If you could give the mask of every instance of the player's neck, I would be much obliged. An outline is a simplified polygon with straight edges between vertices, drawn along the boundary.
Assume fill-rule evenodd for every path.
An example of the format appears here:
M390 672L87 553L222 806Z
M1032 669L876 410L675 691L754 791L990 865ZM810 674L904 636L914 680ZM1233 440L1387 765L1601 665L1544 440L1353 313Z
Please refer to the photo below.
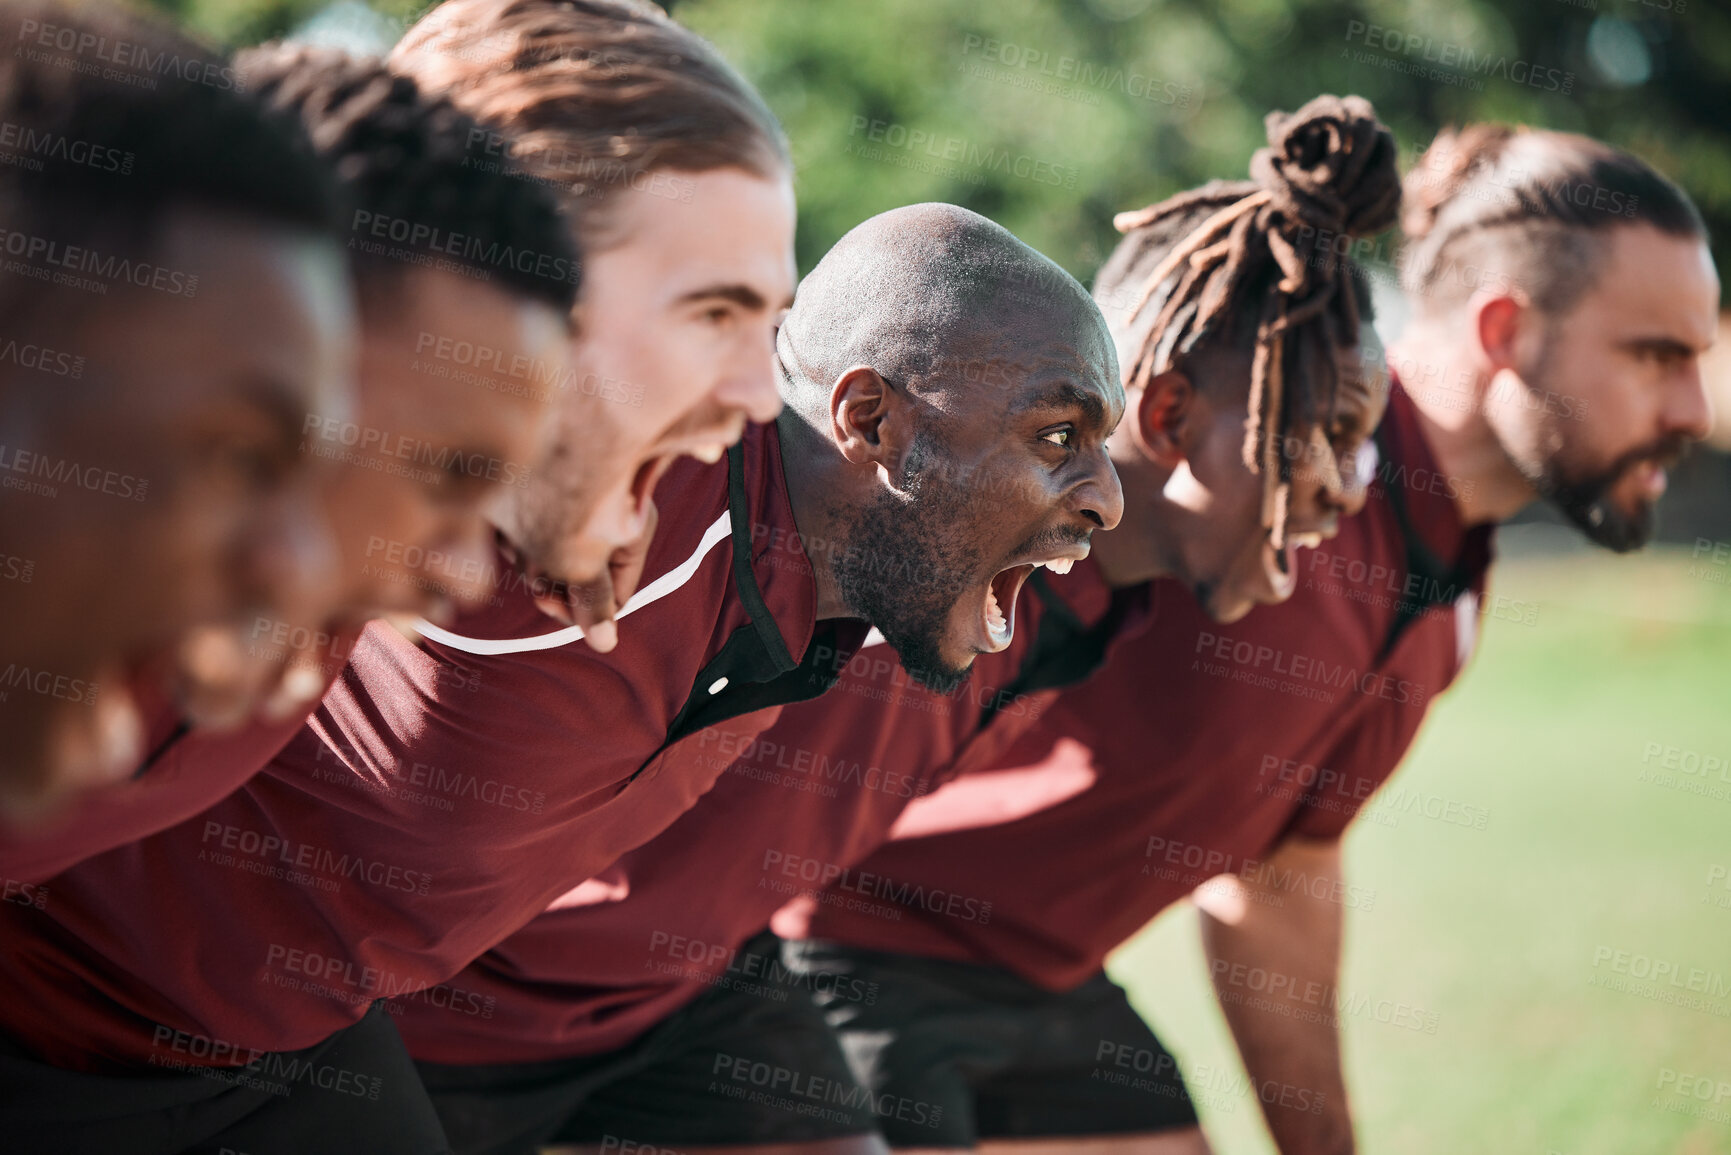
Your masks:
M1108 583L1115 588L1123 588L1169 575L1173 570L1166 550L1171 530L1163 516L1163 490L1172 470L1156 464L1139 452L1113 452L1113 459L1124 494L1124 511L1118 527L1111 531L1094 533L1090 552Z
M833 569L834 543L844 540L846 529L833 514L836 504L823 496L841 492L841 480L833 466L839 458L831 444L827 459L817 440L789 405L777 420L783 475L798 534L813 572L816 604L815 621L855 616L843 599ZM819 543L821 547L813 549L805 543Z
M1418 425L1439 471L1457 495L1455 503L1463 525L1471 526L1503 522L1537 499L1537 493L1511 460L1483 412L1483 400L1490 383L1487 374L1461 351L1464 346L1433 332L1418 331L1399 339L1390 349L1390 363L1395 366L1422 366L1423 378L1401 381L1417 412Z

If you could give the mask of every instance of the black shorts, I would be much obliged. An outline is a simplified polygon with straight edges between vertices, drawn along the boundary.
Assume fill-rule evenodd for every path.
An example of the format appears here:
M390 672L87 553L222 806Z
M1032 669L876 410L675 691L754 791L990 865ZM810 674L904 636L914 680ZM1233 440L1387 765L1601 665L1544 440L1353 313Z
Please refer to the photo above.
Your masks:
M0 1148L42 1155L282 1155L446 1155L450 1150L399 1034L377 1002L359 1022L306 1049L264 1055L246 1067L152 1071L135 1076L103 1076L63 1070L35 1060L10 1043L0 1040Z
M850 1002L817 995L860 1081L883 1103L898 1104L896 1112L879 1111L882 1132L897 1147L973 1147L979 1139L1135 1134L1195 1126L1198 1120L1175 1062L1117 987L1102 972L1073 990L1054 994L1000 968L854 949L825 942L789 943L785 951L789 968L845 976L876 987L874 1002Z
M803 982L780 981L768 971L752 965L745 973L766 975L765 980L720 983L627 1046L604 1054L534 1063L476 1065L418 1064L423 1080L456 1151L464 1155L526 1155L547 1144L599 1144L617 1149L633 1143L653 1148L738 1144L808 1142L876 1133L868 1096L853 1079L846 1059ZM764 933L740 949L739 960L761 955L781 975L778 940Z

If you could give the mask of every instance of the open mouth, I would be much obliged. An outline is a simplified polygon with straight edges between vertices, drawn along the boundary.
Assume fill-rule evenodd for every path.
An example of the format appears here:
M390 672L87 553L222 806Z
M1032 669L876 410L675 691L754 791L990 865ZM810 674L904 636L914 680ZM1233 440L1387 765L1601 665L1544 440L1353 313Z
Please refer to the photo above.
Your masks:
M1637 464L1633 471L1640 496L1649 502L1657 502L1665 493L1668 483L1668 462L1657 459L1648 459Z
M1288 535L1281 549L1277 550L1273 547L1272 538L1266 538L1263 546L1264 568L1272 603L1284 602L1296 589L1296 551L1299 545L1294 537Z
M671 459L682 454L690 456L705 464L716 464L722 460L729 446L741 440L747 423L743 414L734 414L717 428L712 421L711 427L700 434L689 435L664 441L661 447L664 455Z
M672 454L665 454L648 459L641 463L632 478L628 489L633 520L639 523L647 516L646 512L655 488L676 457Z
M1007 648L1013 640L1016 602L1021 588L1034 571L1043 565L1056 573L1068 573L1077 558L1071 557L1045 559L1014 565L998 572L986 586L982 618L986 643L981 652L995 653Z

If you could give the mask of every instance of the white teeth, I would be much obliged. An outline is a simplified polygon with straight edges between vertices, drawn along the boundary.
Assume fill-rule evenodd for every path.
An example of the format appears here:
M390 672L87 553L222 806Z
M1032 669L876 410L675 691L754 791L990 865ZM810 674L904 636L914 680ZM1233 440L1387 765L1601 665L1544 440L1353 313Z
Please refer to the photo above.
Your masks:
M720 461L726 450L726 446L716 443L697 447L691 450L691 455L705 464L714 464Z
M1314 549L1319 547L1323 539L1320 533L1295 534L1290 538L1292 547L1295 550L1307 548Z
M1074 563L1074 559L1054 559L1043 563L1048 569L1057 574L1066 574L1070 572Z
M1010 636L1010 627L996 598L995 591L988 586L986 604L986 619L989 630L994 640L1001 642Z

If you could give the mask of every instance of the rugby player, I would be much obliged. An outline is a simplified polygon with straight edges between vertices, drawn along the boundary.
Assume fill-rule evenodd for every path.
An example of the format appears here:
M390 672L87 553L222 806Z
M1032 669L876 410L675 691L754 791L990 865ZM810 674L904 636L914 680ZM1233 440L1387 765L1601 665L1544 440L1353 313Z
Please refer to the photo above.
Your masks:
M240 95L229 63L154 21L95 6L12 6L0 40L0 115L6 126L0 193L6 258L0 277L3 479L0 508L6 579L0 582L0 816L21 826L37 822L80 790L122 778L146 752L141 695L161 688L173 653L197 626L247 626L258 616L315 629L336 604L338 571L312 459L298 451L306 412L347 417L354 325L332 180L298 133ZM102 65L96 46L124 50L125 60ZM206 689L196 677L179 681L192 700Z
M1291 592L1271 558L1263 468L1291 477L1282 537L1332 532L1331 519L1362 501L1362 488L1330 491L1309 452L1319 444L1351 461L1382 410L1381 378L1361 382L1351 268L1316 266L1286 291L1274 265L1241 266L1225 307L1252 317L1310 300L1324 284L1353 295L1324 323L1343 356L1299 365L1266 415L1250 404L1256 326L1223 320L1217 335L1156 368L1141 355L1167 330L1148 321L1171 301L1116 309L1114 333L1140 435L1125 425L1110 443L1130 507L1120 528L1096 537L1100 557L1112 542L1112 586L1092 559L1034 589L1011 649L981 658L964 693L947 699L908 681L880 653L865 647L825 697L792 706L756 741L707 730L679 754L732 767L668 830L560 900L453 980L465 999L404 1002L399 1025L458 1152L526 1152L547 1144L641 1143L652 1149L840 1153L878 1149L877 1122L936 1139L949 1133L948 1104L861 1088L808 996L813 987L852 1006L872 1001L870 984L781 967L772 936L756 937L791 895L821 893L840 906L888 911L879 895L897 896L938 918L990 924L993 909L966 893L910 888L902 879L855 870L910 803L948 776L990 766L1065 686L1087 677L1114 639L1141 629L1150 579L1179 574L1227 618ZM1344 222L1308 205L1313 197L1339 210L1353 233L1373 232L1393 223L1399 185L1394 142L1363 102L1322 101L1277 124L1272 149L1255 163L1280 209L1249 220L1247 245L1266 254L1266 231ZM1141 271L1103 280L1124 301L1175 288L1156 268L1204 234L1178 224L1139 254ZM1246 432L1262 418L1277 447L1297 450L1291 465L1244 453Z
M242 625L204 630L181 649L198 675L176 701L163 698L146 711L149 754L131 781L90 796L41 828L0 837L0 870L13 879L41 880L79 859L171 826L221 798L269 761L297 731L342 664L363 622L385 613L448 616L450 601L486 595L498 581L488 503L523 486L542 452L570 343L568 317L576 295L577 253L552 194L538 184L467 163L476 124L445 101L423 97L413 81L335 50L286 45L247 51L237 61L238 82L257 98L301 122L331 169L341 173L349 209L350 255L362 324L355 412L309 407L299 420L299 453L322 464L342 583L333 613L310 626L260 613ZM458 367L448 349L488 349L484 363ZM512 369L532 366L549 384L526 391ZM427 239L398 245L386 240L399 221ZM274 681L276 699L263 702L266 718L251 717Z
M975 656L1011 645L1016 596L1036 565L1084 556L1092 530L1118 523L1123 500L1104 445L1124 406L1109 332L1087 293L1058 268L982 217L950 205L917 205L876 216L846 235L809 276L778 334L783 414L775 425L753 425L722 462L675 464L658 488L664 516L651 545L628 644L598 655L573 627L553 630L526 588L463 615L423 648L374 623L307 726L273 763L222 802L173 829L83 862L59 875L43 908L7 907L4 1030L17 1054L4 1063L8 1086L30 1088L0 1105L9 1134L128 1149L169 1115L248 1152L303 1150L346 1134L353 1149L427 1151L437 1120L341 1102L302 1085L278 1100L238 1079L357 1046L383 1064L389 1023L372 1002L392 995L446 1001L461 967L627 851L659 833L712 784L721 767L667 758L668 747L712 724L754 734L785 704L824 692L874 624L916 677L941 688L963 677ZM763 285L765 300L783 301L791 288L791 220L783 283ZM168 1079L149 1070L171 1059L206 1071ZM123 1084L126 1097L92 1091Z
M450 0L411 28L393 52L391 63L500 132L476 140L475 163L515 162L557 190L571 203L587 269L576 312L575 386L561 409L554 451L501 512L501 528L535 573L562 580L543 608L585 629L590 647L610 650L618 634L611 616L633 589L655 516L651 493L670 463L682 453L714 464L750 421L769 422L778 410L769 333L784 300L789 264L786 239L794 215L791 164L781 129L757 93L701 39L640 0Z
M829 997L830 1014L872 1090L941 1105L956 1125L941 1136L885 1122L896 1147L1025 1152L1205 1150L1181 1074L1208 1090L1249 1091L1283 1152L1352 1151L1352 1120L1339 1058L1337 980L1343 913L1375 900L1342 872L1339 839L1354 814L1397 766L1433 700L1463 667L1485 612L1520 618L1531 610L1484 594L1493 526L1534 501L1549 501L1596 543L1621 551L1647 541L1669 462L1707 430L1708 410L1697 360L1714 335L1719 289L1700 218L1685 194L1637 158L1586 137L1480 124L1439 137L1408 178L1403 279L1415 316L1388 359L1397 381L1378 438L1381 460L1367 508L1299 566L1300 587L1288 604L1223 628L1173 591L1153 629L1118 650L1086 690L1066 695L993 774L977 775L912 806L894 840L860 869L993 904L990 924L936 916L910 903L892 904L895 919L829 904L785 913L777 928L807 936L802 964L878 986L870 1008ZM1180 1068L1103 973L1105 956L1166 906L1194 890L1214 985L1249 1074L1249 1084ZM1404 1029L1435 1029L1421 1008L1394 1008Z

